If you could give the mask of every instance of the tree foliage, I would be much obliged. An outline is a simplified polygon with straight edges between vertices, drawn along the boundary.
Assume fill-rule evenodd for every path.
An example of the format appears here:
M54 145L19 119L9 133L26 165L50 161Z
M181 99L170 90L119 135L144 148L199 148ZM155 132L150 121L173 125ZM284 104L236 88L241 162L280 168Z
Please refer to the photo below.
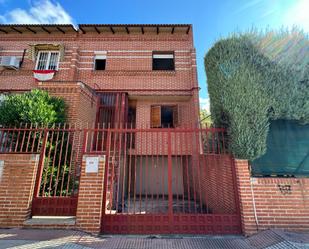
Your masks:
M290 31L268 32L264 33L253 31L247 33L231 35L229 38L218 40L205 56L205 64L212 117L215 125L226 127L230 140L230 149L235 157L252 160L258 158L266 152L266 140L269 129L269 124L271 120L281 119L296 120L303 124L309 123L309 40L306 34L294 29Z
M36 123L46 125L46 124L61 123L65 122L65 103L63 99L56 97L49 96L47 92L39 90L33 90L30 92L24 93L22 94L8 95L0 105L0 125L18 125L21 123Z
M204 109L200 109L200 121L202 125L210 126L212 124L211 115L208 110Z

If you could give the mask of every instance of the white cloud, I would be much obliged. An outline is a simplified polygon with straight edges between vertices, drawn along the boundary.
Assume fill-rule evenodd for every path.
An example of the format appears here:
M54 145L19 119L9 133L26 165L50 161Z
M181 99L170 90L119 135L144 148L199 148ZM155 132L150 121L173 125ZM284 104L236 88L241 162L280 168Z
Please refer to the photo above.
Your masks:
M200 108L202 109L206 109L209 113L210 111L210 103L209 98L204 98L200 97L199 101L200 103Z
M12 10L0 16L0 22L8 24L74 24L73 19L63 8L58 2L53 2L49 0L35 0L31 6L28 10L17 8Z

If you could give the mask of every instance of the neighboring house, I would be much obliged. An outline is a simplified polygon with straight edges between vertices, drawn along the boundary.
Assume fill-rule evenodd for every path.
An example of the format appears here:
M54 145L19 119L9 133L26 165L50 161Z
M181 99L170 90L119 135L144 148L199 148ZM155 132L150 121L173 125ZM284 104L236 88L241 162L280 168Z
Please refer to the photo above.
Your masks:
M128 122L137 127L168 127L197 126L199 107L195 49L193 43L192 25L119 25L83 24L78 26L77 30L71 25L0 25L0 52L1 60L0 93L14 93L28 91L34 88L45 89L54 95L64 97L69 107L69 123L97 123L98 125Z

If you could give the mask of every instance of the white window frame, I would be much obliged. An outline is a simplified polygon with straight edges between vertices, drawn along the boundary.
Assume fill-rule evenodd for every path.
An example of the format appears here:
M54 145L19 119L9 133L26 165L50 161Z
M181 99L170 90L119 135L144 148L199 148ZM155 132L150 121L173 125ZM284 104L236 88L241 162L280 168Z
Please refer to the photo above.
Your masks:
M42 52L43 53L48 53L47 61L44 69L40 69L43 70L48 70L48 69L50 62L51 53L57 53L58 55L58 59L56 67L55 71L56 70L60 69L59 68L60 56L60 51L56 50L42 50L38 52L36 64L35 69L38 70L39 59Z
M93 62L93 70L96 71L105 71L106 69L106 64L105 66L105 70L96 70L95 68L96 64L96 60L98 59L101 60L105 60L105 63L107 63L107 58L106 54L95 54Z

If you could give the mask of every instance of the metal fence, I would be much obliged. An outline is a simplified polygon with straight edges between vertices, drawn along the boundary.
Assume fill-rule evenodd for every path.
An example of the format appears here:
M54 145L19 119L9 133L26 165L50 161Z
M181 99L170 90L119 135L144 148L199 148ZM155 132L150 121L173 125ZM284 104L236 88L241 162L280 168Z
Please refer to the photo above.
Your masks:
M0 128L0 153L39 153L40 157L32 207L32 215L76 215L79 179L83 154L105 155L106 159L103 200L104 204L103 225L102 230L107 233L168 233L172 231L180 233L240 233L240 227L235 175L233 164L233 159L228 152L224 129L218 128L131 128L127 125L115 126L125 128L112 128L108 125L97 128L79 128L66 125L61 125L45 128L41 128L32 125L19 128Z

